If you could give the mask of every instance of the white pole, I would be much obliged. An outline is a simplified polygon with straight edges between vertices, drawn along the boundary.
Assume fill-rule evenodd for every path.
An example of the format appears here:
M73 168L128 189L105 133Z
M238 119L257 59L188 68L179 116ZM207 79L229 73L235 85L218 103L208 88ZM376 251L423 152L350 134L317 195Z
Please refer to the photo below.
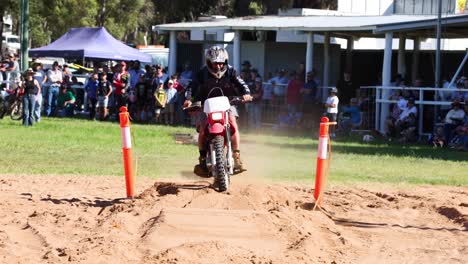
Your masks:
M326 89L322 89L322 101L325 101L327 97L328 93L328 89L327 88L329 85L329 72L330 58L329 54L330 42L330 33L326 32L324 36L324 59L323 78L323 86Z
M176 35L176 31L170 31L169 48L169 72L168 70L169 75L176 73L177 55L177 50Z
M382 87L389 87L391 82L391 75L392 53L392 49L393 33L389 32L385 34L385 44L384 57L382 73ZM381 103L380 126L380 132L385 134L385 121L389 114L389 103ZM387 100L389 99L390 91L391 90L385 89L381 91L382 99ZM376 117L377 119L377 114Z
M400 33L399 40L398 59L398 73L402 75L403 78L407 77L406 76L406 69L405 50L406 40L406 36L404 33Z
M346 64L345 71L347 71L349 73L353 72L352 71L352 55L354 48L354 41L353 37L348 37L347 39L347 43L346 60Z
M310 72L313 68L314 50L314 33L312 32L308 32L307 35L307 40L306 59L306 73Z
M423 131L423 115L424 107L423 103L424 99L424 93L422 89L420 89L419 92L419 102L418 119L418 134L421 135ZM435 104L434 107L436 107Z
M420 44L421 42L419 37L415 37L414 42L413 52L412 63L412 79L413 83L419 76L419 62L420 48Z
M239 74L241 66L240 60L240 49L241 51L240 42L240 31L238 30L236 30L234 36L234 40L233 47L234 45L233 52L233 61L234 65L233 66L237 73Z

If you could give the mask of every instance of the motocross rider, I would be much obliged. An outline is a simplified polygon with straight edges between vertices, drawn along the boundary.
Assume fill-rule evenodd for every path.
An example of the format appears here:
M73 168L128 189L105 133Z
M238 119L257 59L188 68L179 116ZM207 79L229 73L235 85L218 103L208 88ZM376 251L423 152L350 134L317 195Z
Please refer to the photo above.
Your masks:
M209 96L208 95L213 87L217 87L221 88L224 95L228 97L233 96L241 96L243 101L247 102L252 100L249 89L245 82L238 76L234 68L228 64L228 52L223 48L214 45L205 52L206 64L194 77L192 81L187 88L186 99L184 103L184 107L188 107L192 105L191 98L196 104L203 103L207 98L221 96L221 92L217 89L213 90ZM196 175L207 175L208 171L206 163L206 158L205 129L207 121L206 113L201 112L198 124L199 130L198 144L199 148L199 164L195 166L194 171ZM234 170L239 171L244 171L240 157L240 137L237 122L238 113L235 106L231 106L230 111L231 113L229 121L231 127L234 132L231 136L234 162Z

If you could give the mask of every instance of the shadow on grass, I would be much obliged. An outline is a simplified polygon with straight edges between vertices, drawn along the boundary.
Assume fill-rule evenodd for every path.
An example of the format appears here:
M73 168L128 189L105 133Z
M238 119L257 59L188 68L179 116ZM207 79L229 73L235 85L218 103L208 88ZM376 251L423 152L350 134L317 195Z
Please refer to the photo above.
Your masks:
M388 144L384 143L380 144L354 145L346 145L346 143L357 143L352 141L334 141L338 143L337 145L332 142L332 152L335 153L354 154L367 155L387 155L399 157L425 158L442 160L459 161L464 161L468 160L468 152L462 152L449 149L443 149L439 148L435 149L431 147L423 145L408 145ZM287 148L301 150L317 150L317 143L308 143L299 144L279 143L268 142L262 144L277 148Z

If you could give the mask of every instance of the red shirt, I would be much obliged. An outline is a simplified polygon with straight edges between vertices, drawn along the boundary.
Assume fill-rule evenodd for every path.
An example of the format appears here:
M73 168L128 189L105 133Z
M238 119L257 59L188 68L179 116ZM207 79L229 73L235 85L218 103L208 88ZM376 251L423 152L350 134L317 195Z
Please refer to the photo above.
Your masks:
M184 90L185 88L178 82L174 82L173 87L174 88L178 91L176 92L180 92Z
M288 83L287 90L287 104L291 104L295 105L299 104L301 100L300 91L303 87L304 89L304 81L300 80L296 80L294 79Z
M113 84L116 89L115 88L115 92L117 95L121 95L122 93L122 89L126 86L126 82L130 81L129 80L128 72L126 71L122 73L118 73L114 75ZM125 78L123 77L126 75L127 75Z

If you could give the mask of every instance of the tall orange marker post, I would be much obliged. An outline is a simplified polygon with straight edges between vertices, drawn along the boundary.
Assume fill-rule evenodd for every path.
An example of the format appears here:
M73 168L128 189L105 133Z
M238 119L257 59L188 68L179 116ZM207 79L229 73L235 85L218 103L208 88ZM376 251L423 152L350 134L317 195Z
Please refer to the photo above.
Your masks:
M329 119L326 117L322 117L321 120L319 134L318 153L316 169L315 187L314 192L314 197L319 205L321 201L321 194L325 184L328 171L328 156L329 134L329 125L336 125L336 122L329 122Z
M131 146L132 148L131 140L131 136L129 115L127 107L123 106L119 108L120 112L119 114L121 131L122 141L123 158L125 175L126 188L127 198L134 198L134 175L132 159Z

